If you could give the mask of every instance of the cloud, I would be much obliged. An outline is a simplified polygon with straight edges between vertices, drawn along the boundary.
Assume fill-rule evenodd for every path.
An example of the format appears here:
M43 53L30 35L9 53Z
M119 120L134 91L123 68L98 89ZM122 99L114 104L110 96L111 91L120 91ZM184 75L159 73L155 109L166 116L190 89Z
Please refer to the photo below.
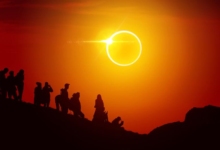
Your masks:
M175 16L183 16L192 17L196 16L213 17L219 17L220 11L220 0L111 0L107 1L99 0L46 0L4 0L0 2L0 7L5 7L10 8L14 7L31 8L43 8L60 10L67 11L71 13L98 14L102 14L102 12L115 13L120 10L116 8L122 9L131 8L136 8L144 14L154 13L159 14L167 14Z
M44 24L49 25L55 25L65 21L68 17L73 17L73 14L77 14L79 10L88 8L97 5L95 2L88 1L64 0L60 1L56 0L38 0L40 1L34 0L30 0L32 1L26 0L6 0L0 2L0 21L3 22L15 24L26 25L36 24L40 25Z
M170 13L175 14L180 16L193 17L219 17L220 9L220 1L218 0L168 0L164 1L160 1L160 5L166 7L166 9L170 11Z
M91 18L94 16L100 19L104 19L109 17L116 16L125 15L123 16L131 15L143 18L146 16L162 15L162 16L166 15L180 18L184 17L189 18L193 18L197 17L202 18L215 18L220 19L220 0L113 0L109 1L97 0L36 0L2 0L0 3L0 21L14 24L37 25L45 25L52 26L63 23L75 23L69 19L81 22L85 22L84 20Z
M32 0L34 1L22 0L18 1L12 0L6 0L8 1L4 1L0 2L0 7L15 7L32 8L37 8L39 7L53 9L73 8L77 8L90 7L96 5L96 3L95 2L87 1L75 1L71 0L55 1L46 0L44 1L40 1Z

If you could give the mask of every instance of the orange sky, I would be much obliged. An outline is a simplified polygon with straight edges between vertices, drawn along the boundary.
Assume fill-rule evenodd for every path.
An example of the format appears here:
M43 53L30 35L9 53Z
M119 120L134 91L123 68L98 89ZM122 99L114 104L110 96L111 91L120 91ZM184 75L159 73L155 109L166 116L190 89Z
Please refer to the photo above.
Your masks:
M54 98L63 87L65 83L70 83L69 96L74 92L81 92L80 100L82 105L82 110L87 118L91 120L94 112L94 105L97 94L101 94L103 98L105 107L108 112L110 121L119 116L125 121L125 129L140 133L148 133L153 129L166 123L184 120L186 112L193 107L201 107L208 104L220 106L220 51L220 43L219 39L220 31L219 0L186 0L182 1L166 0L116 0L107 1L97 0L64 0L60 1L56 0L1 0L0 5L0 48L1 52L0 69L7 67L16 73L21 69L25 69L25 78L24 101L33 103L35 83L48 81L55 91L51 95L51 107L55 107ZM127 30L136 34L142 42L143 51L139 60L131 66L122 67L115 64L108 58L105 47L105 43L83 43L78 41L104 40L108 38L114 33L121 30Z

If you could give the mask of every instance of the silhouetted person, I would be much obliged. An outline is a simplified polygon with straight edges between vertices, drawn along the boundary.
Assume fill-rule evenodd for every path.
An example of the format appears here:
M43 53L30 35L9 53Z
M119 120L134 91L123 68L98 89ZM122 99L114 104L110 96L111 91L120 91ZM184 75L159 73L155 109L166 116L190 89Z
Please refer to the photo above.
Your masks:
M2 99L6 99L7 93L7 84L5 75L8 71L8 68L3 69L5 70L0 71L0 83L1 97Z
M40 82L35 83L37 84L37 87L35 88L34 95L34 104L39 105L41 104L42 100L42 87Z
M68 113L68 103L69 105L68 91L67 91L69 88L69 84L65 84L65 87L62 93L61 92L61 96L63 101L62 104L63 102L63 106L61 106L61 111L66 114Z
M10 70L9 75L7 78L7 86L8 96L10 100L13 95L13 97L16 101L17 99L16 86L15 87L16 82L15 81L14 73L15 72L11 71Z
M95 108L101 110L99 111L104 111L105 110L103 101L100 94L97 96L97 98L95 102L95 107L94 105Z
M50 92L54 92L53 91L52 87L47 83L49 82L45 82L45 85L42 92L43 92L43 100L45 104L45 107L49 107L50 101Z
M65 88L63 89L61 89L61 94L55 97L55 101L57 110L59 110L59 104L61 107L61 111L66 114L68 113L68 106L70 102L69 101L68 95L68 91L67 91L69 87L69 84L65 84Z
M75 92L70 100L70 105L72 106L69 106L69 109L73 110L75 116L80 116L78 117L84 118L84 115L81 111L81 105L79 100L80 94L78 91L76 94Z
M112 125L114 125L116 127L120 127L124 124L124 120L123 122L120 117L118 117L112 121Z
M60 95L57 95L55 98L56 108L59 112L60 108L59 110L59 105L62 106L63 105L62 102L62 96L61 96L64 91L64 89L61 89L60 91Z
M18 100L21 101L22 101L22 97L24 85L24 81L23 83L24 79L24 70L20 70L16 76L15 77L17 87L19 95L18 96Z
M68 99L69 101L68 95L68 91L67 91L69 88L69 84L67 84L69 83L65 84L65 86L64 90L62 94L63 98Z
M104 123L108 122L108 113L104 111L105 109L103 101L100 94L97 96L97 98L95 102L95 108L96 108L93 118L93 122L102 123Z

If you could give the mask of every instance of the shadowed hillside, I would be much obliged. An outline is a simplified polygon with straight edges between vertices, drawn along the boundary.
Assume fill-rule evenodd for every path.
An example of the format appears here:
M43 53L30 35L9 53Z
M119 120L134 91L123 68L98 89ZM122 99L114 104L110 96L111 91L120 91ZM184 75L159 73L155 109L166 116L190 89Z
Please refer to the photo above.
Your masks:
M45 146L49 148L66 147L72 149L76 148L77 149L115 149L113 148L123 149L124 145L129 148L135 146L133 143L138 141L142 137L136 133L126 131L121 128L115 128L111 126L111 124L104 126L100 126L91 122L91 121L84 119L77 118L72 115L66 115L61 113L56 110L51 108L47 108L36 106L32 104L26 103L22 103L11 100L5 100L0 102L1 107L0 111L1 123L1 138L2 136L1 142L12 148L16 148L20 147L25 148L37 147L41 148Z
M189 111L186 115L185 120L184 122L178 122L167 124L155 129L151 132L149 133L148 138L151 140L147 141L155 145L154 148L157 149L163 148L172 149L188 149L192 150L203 149L215 149L220 147L220 108L218 107L211 106L207 106L203 108L194 108Z
M192 108L186 115L185 122L177 122L164 125L155 129L147 135L139 135L139 134L127 131L121 128L115 128L110 124L103 126L95 124L88 120L77 118L71 115L66 115L51 108L46 108L40 107L27 103L22 103L11 100L1 100L0 102L1 110L0 108L1 126L1 147L5 146L9 149L14 148L30 149L37 148L45 149L47 148L51 149L55 148L72 149L112 150L117 149L122 150L137 149L153 149L157 150L166 149L173 149L177 150L181 149L185 149L189 150L194 149L214 149L220 146L220 108L212 106L207 106L203 108Z

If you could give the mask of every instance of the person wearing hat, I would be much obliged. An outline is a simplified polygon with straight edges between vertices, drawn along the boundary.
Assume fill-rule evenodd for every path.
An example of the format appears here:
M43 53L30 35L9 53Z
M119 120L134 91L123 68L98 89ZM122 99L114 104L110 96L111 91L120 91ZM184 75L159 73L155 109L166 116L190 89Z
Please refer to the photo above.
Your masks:
M35 89L34 94L34 104L39 105L40 105L42 97L42 87L40 82L36 82L37 86Z
M6 79L5 75L8 71L8 68L3 69L5 70L0 71L0 83L1 97L4 99L6 99L7 93Z
M10 70L9 75L7 78L7 86L8 96L10 100L13 95L14 100L18 100L17 97L16 89L15 82L14 72L12 70L11 72Z

